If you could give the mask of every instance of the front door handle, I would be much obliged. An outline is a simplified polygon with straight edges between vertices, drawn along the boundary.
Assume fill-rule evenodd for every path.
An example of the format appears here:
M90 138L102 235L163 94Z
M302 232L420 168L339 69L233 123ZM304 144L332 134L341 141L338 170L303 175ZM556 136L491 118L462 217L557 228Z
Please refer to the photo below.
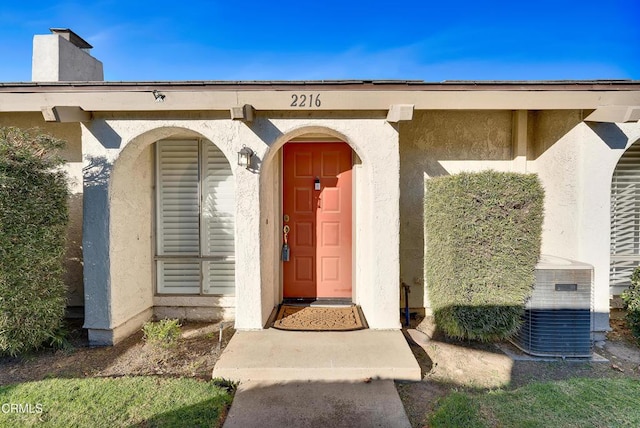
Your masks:
M285 225L283 229L283 239L285 244L288 244L288 235L290 231L290 229L289 225Z
M282 257L282 261L287 263L290 259L290 248L288 244L288 235L290 231L290 229L289 225L285 225L283 228L283 236Z

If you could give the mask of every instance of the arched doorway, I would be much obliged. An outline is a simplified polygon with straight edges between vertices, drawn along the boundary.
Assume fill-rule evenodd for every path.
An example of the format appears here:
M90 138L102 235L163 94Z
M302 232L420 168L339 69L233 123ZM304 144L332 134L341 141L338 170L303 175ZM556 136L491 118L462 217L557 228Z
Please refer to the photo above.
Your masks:
M610 294L616 296L629 286L629 279L633 271L640 263L640 142L635 141L626 151L619 160L613 173L611 189L611 239L610 262Z
M271 123L283 133L275 138L262 158L260 174L260 191L261 287L260 292L263 314L271 313L273 308L284 301L284 264L289 262L282 261L283 232L285 215L283 202L284 148L287 144L298 143L309 145L321 143L341 143L351 150L353 187L351 203L352 212L351 273L352 279L351 302L360 306L371 329L394 329L400 326L398 314L399 298L399 179L399 155L397 130L386 122L380 120L343 118L334 120L308 120L272 119ZM309 184L315 189L315 176L312 170ZM315 267L311 262L311 270L317 275L317 261ZM244 292L243 284L238 284L240 293ZM315 232L317 241L317 222Z

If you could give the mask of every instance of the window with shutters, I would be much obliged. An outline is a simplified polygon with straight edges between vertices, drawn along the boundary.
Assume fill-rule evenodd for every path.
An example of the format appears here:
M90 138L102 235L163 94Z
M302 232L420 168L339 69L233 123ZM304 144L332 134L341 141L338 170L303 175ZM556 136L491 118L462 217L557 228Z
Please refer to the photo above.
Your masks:
M617 165L613 175L611 193L611 254L610 277L611 294L618 295L630 285L630 276L636 266L640 265L640 143L636 141L623 155Z
M156 236L157 294L235 295L234 222L235 196L233 177L229 163L221 151L210 142L195 140L166 140L156 143Z

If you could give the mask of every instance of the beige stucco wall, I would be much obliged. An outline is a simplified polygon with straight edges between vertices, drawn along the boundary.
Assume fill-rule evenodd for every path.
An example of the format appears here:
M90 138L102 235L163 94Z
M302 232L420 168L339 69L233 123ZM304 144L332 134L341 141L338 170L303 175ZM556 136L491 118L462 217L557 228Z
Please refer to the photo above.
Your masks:
M400 234L400 269L402 281L412 287L409 297L410 307L418 309L429 308L428 299L425 295L424 276L424 229L423 216L424 190L425 182L431 177L453 174L463 171L476 171L485 169L506 170L513 170L512 131L512 111L415 111L413 121L400 124Z
M580 164L582 159L580 154L585 136L582 130L580 111L570 110L568 111L552 111L536 112L531 116L533 130L527 169L538 174L545 188L545 216L543 226L542 253L579 260L579 220L581 213L579 202L583 194ZM587 145L587 151L592 149ZM604 200L608 201L608 194Z
M584 112L577 110L558 110L553 111L532 111L527 113L526 147L527 161L523 163L516 160L514 126L514 115L511 111L483 112L428 111L414 113L413 121L401 124L400 144L401 186L400 210L401 214L400 268L402 281L411 285L410 306L418 309L423 304L429 310L428 296L424 295L423 278L423 234L422 201L424 197L424 181L433 176L485 169L538 173L545 189L545 218L543 226L542 252L588 263L594 265L594 331L608 330L609 294L610 188L613 171L624 150L640 138L640 126L636 123L625 124L583 123Z
M38 128L43 131L65 141L66 145L61 155L67 162L64 167L69 178L70 193L69 204L69 222L67 230L67 250L65 256L65 282L68 288L67 301L68 306L84 306L82 259L82 167L81 132L79 123L49 123L44 121L42 114L38 113L0 113L0 126L12 126L25 129Z
M96 299L86 327L100 331L142 323L155 310L156 314L191 314L197 318L213 314L200 308L220 308L215 314L226 319L234 315L238 329L260 329L281 299L280 255L281 235L281 148L288 140L308 134L325 135L348 142L356 154L354 234L354 301L361 305L371 328L398 328L399 280L411 284L410 306L418 309L430 306L424 292L423 205L425 180L438 175L487 169L538 173L546 190L543 252L594 264L595 269L594 307L596 311L596 329L606 330L608 312L609 198L611 175L626 146L640 138L639 124L614 124L588 125L581 121L582 111L524 112L525 133L515 131L516 114L511 111L415 111L413 120L395 126L385 121L383 114L373 112L324 114L259 112L252 124L229 120L226 115L210 113L160 114L101 114L83 132L87 201L98 201L85 210L85 225L98 237L106 237L107 248L96 248L100 241L87 240L87 251L92 254L87 281L98 281L86 295ZM236 298L182 302L153 297L152 247L153 189L152 143L164 137L203 137L216 144L229 159L236 182ZM237 167L236 153L244 144L256 152L254 170ZM101 169L95 170L91 160L103 160ZM88 181L97 170L98 187ZM527 153L526 163L518 156ZM106 257L96 257L102 251Z
M640 138L640 125L636 123L622 124L581 122L582 111L548 111L537 113L534 134L534 156L528 163L528 170L538 173L545 187L546 196L543 238L543 252L585 262L594 266L594 290L593 295L594 331L601 332L609 329L608 319L610 291L609 285L610 241L610 190L613 171L624 150Z

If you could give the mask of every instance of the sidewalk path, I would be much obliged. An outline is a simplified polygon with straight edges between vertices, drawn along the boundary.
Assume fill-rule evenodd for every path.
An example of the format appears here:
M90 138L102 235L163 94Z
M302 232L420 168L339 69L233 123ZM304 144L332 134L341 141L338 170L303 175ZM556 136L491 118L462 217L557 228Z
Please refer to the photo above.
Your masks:
M326 428L339 427L361 427L410 428L411 426L392 380L375 380L370 382L330 382L312 381L283 383L251 381L242 383L239 387L223 428L318 427Z

